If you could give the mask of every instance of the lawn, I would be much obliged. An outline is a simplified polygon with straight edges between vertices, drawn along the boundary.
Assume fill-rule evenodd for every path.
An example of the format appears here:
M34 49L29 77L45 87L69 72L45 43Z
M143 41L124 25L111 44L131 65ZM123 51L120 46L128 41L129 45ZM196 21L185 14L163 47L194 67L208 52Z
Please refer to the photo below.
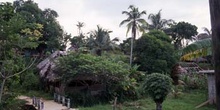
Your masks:
M182 95L177 98L174 98L171 93L167 98L163 104L163 110L216 110L216 107L213 105L206 105L200 108L196 109L194 108L198 105L206 101L207 97L207 91L203 90L191 90L193 91L183 93ZM155 103L149 98L144 98L146 99L141 99L136 101L124 102L123 104L119 104L117 108L117 110L155 110ZM105 104L107 105L97 105L92 107L88 107L84 108L84 107L79 108L79 110L112 110L112 106L109 104Z

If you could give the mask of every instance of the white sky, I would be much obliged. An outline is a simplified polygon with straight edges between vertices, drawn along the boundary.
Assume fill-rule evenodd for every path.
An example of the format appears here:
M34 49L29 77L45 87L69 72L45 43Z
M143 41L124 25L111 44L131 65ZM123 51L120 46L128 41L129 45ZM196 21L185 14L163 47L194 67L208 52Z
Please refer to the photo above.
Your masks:
M121 40L124 40L126 37L126 25L119 27L121 21L128 17L125 15L121 15L122 11L127 11L129 5L134 5L139 8L139 11L147 10L147 15L142 17L146 19L150 13L157 13L162 8L162 19L172 19L177 22L182 21L188 22L192 24L197 26L199 32L203 32L201 28L206 27L210 30L210 24L209 5L208 0L33 0L38 4L41 9L50 8L56 11L59 15L58 20L65 31L72 34L72 36L77 35L77 26L76 28L77 21L84 22L86 27L82 28L84 34L95 29L98 24L105 29L111 30L114 32L110 34L111 38L117 37ZM11 2L15 0L0 0L1 3L6 1Z

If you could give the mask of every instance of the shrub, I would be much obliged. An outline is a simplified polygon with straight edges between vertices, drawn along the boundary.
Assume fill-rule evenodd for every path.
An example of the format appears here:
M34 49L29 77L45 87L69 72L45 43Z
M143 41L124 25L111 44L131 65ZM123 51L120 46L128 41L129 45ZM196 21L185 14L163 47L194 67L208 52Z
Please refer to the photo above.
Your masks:
M32 72L28 73L27 73L24 78L24 82L22 83L22 87L27 90L36 90L38 88L39 80L37 76Z
M90 93L90 91L86 91L89 89L82 90L81 95L77 95L76 92L72 91L64 91L67 93L72 96L73 100L74 100L75 104L80 104L84 106L90 106L96 103L100 102L109 101L113 99L114 97L118 97L118 101L123 101L129 98L135 98L136 94L136 79L129 77L131 76L130 65L119 59L123 56L119 56L108 57L104 56L96 56L89 54L76 53L72 53L70 54L62 57L57 61L57 65L55 71L59 76L61 79L62 83L66 84L67 85L76 76L81 74L82 75L89 75L94 76L98 79L95 82L105 85L106 89L101 93L101 97L96 97L94 98ZM84 81L83 82L83 87L91 86L91 83Z
M207 89L207 76L203 74L193 73L189 73L191 74L182 74L180 77L180 78L186 85L185 84L186 88L187 89Z
M162 110L162 104L166 97L170 91L172 86L171 79L171 78L163 74L157 73L153 73L151 74L146 76L146 78L143 84L143 87L147 94L153 99L157 106L156 110Z

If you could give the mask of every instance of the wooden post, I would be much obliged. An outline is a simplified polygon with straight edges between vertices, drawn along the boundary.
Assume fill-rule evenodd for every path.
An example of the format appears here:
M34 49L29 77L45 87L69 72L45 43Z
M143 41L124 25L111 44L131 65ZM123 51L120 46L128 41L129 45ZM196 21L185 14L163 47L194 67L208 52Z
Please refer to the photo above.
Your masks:
M211 19L212 35L213 50L214 56L215 74L216 90L216 98L217 110L220 110L220 0L209 0L210 14Z
M37 99L37 104L38 110L41 110L41 106L40 99Z
M60 103L60 95L58 93L57 98L57 102Z
M41 110L45 109L44 108L44 103L45 102L41 101Z
M58 94L54 93L54 99L55 103L57 100L56 99L57 95Z
M65 98L66 97L62 96L62 105L65 106Z
M210 99L209 104L211 104L215 103L216 93L215 80L214 72L212 73L207 74L208 86L208 90L209 94L208 92L209 97L209 101Z
M203 70L198 72L200 73L198 74L203 74L207 75L208 90L208 96L209 104L217 103L216 102L215 97L216 99L216 93L215 80L215 76L214 72L215 74L214 70Z
M34 97L34 106L37 107L37 99L38 98Z
M35 105L35 97L36 96L32 97L32 104Z
M67 102L67 106L69 110L70 107L70 99L68 97Z

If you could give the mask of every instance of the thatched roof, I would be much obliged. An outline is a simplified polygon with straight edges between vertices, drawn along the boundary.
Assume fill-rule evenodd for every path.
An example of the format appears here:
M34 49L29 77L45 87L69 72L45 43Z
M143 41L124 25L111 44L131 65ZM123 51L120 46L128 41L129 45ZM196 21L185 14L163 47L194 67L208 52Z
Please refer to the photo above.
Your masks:
M42 61L37 65L37 67L40 71L39 74L41 78L44 78L50 81L55 81L57 78L56 74L53 72L53 70L55 66L55 61L58 57L62 56L67 55L67 52L65 51L56 51L53 53L48 57Z

